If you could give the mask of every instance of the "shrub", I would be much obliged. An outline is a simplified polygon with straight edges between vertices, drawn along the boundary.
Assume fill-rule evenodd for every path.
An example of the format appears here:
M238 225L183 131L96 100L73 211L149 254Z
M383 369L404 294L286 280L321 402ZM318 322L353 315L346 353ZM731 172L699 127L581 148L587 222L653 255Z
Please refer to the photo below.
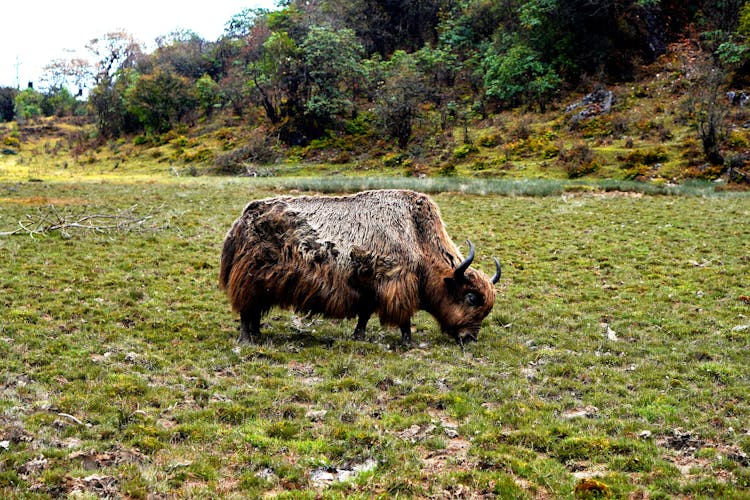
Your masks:
M401 166L405 159L405 156L401 153L389 153L384 155L382 161L384 166L390 168Z
M453 152L453 156L458 159L462 159L468 156L473 153L478 152L478 149L472 144L463 144L455 148Z
M747 148L750 144L746 133L742 131L738 130L733 130L729 135L727 142L727 146L734 149Z
M4 136L2 142L4 146L16 148L20 148L20 142L18 138L11 136Z
M250 139L248 144L232 150L228 152L217 156L214 160L214 166L218 168L221 173L239 173L245 170L245 163L249 162L254 163L267 164L273 162L276 158L276 152L270 139L263 135L259 135Z
M341 151L336 154L330 160L332 164L344 164L348 163L352 161L352 157L350 152L346 151Z
M477 145L484 147L496 147L500 142L500 137L496 134L491 134L487 135L480 136L477 140Z
M561 150L558 156L558 162L563 168L569 178L578 178L596 172L599 168L599 164L595 157L593 150L585 143L579 143L566 150Z
M137 136L133 139L133 144L137 146L142 145L146 145L150 143L150 140L148 136L142 134Z
M191 151L183 153L183 157L186 162L204 162L209 161L213 156L213 152L209 149L205 148L201 148L196 151Z
M646 150L640 149L634 150L623 156L617 157L622 163L621 168L626 171L626 178L634 178L645 174L649 168L659 163L667 160L668 156L665 150L661 147Z
M439 172L441 176L446 176L451 177L457 175L457 173L455 165L451 162L447 162L441 166Z

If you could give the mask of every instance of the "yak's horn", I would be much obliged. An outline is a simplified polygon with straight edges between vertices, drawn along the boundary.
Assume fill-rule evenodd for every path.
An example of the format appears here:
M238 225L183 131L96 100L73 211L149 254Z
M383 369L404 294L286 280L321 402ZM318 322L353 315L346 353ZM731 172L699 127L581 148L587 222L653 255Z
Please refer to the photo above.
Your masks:
M454 278L458 279L462 277L473 261L475 254L474 247L471 241L467 240L469 248L469 253L466 259L457 266L454 272Z
M501 277L501 273L502 271L501 266L497 258L493 257L496 267L496 271L492 278L491 279L492 284L496 284L500 278Z

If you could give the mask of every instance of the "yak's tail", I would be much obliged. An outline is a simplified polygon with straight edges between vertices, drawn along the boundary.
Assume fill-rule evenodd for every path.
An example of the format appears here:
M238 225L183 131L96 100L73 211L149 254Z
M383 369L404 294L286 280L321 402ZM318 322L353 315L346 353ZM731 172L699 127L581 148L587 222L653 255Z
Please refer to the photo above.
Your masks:
M224 241L222 250L219 280L219 287L223 290L227 290L230 276L234 262L236 249L237 251L238 239L242 236L244 224L241 218L233 224Z

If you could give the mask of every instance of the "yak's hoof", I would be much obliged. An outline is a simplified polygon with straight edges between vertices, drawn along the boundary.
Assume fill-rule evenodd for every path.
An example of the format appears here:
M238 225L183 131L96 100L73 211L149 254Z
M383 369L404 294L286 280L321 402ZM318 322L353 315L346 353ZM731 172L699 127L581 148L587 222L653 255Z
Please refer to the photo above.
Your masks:
M248 332L244 331L241 331L239 336L237 340L238 343L243 344L250 344L254 343L254 339L252 335Z

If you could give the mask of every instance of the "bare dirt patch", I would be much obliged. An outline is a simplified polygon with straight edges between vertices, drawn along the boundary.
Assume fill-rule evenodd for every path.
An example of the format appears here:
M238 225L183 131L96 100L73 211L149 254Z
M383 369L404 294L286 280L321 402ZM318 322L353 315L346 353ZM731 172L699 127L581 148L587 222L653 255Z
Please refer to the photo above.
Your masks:
M88 204L86 200L79 198L61 198L38 196L33 196L31 197L14 198L10 197L0 197L0 204L12 204L28 206L37 206L56 205L60 206L79 205L83 205Z

